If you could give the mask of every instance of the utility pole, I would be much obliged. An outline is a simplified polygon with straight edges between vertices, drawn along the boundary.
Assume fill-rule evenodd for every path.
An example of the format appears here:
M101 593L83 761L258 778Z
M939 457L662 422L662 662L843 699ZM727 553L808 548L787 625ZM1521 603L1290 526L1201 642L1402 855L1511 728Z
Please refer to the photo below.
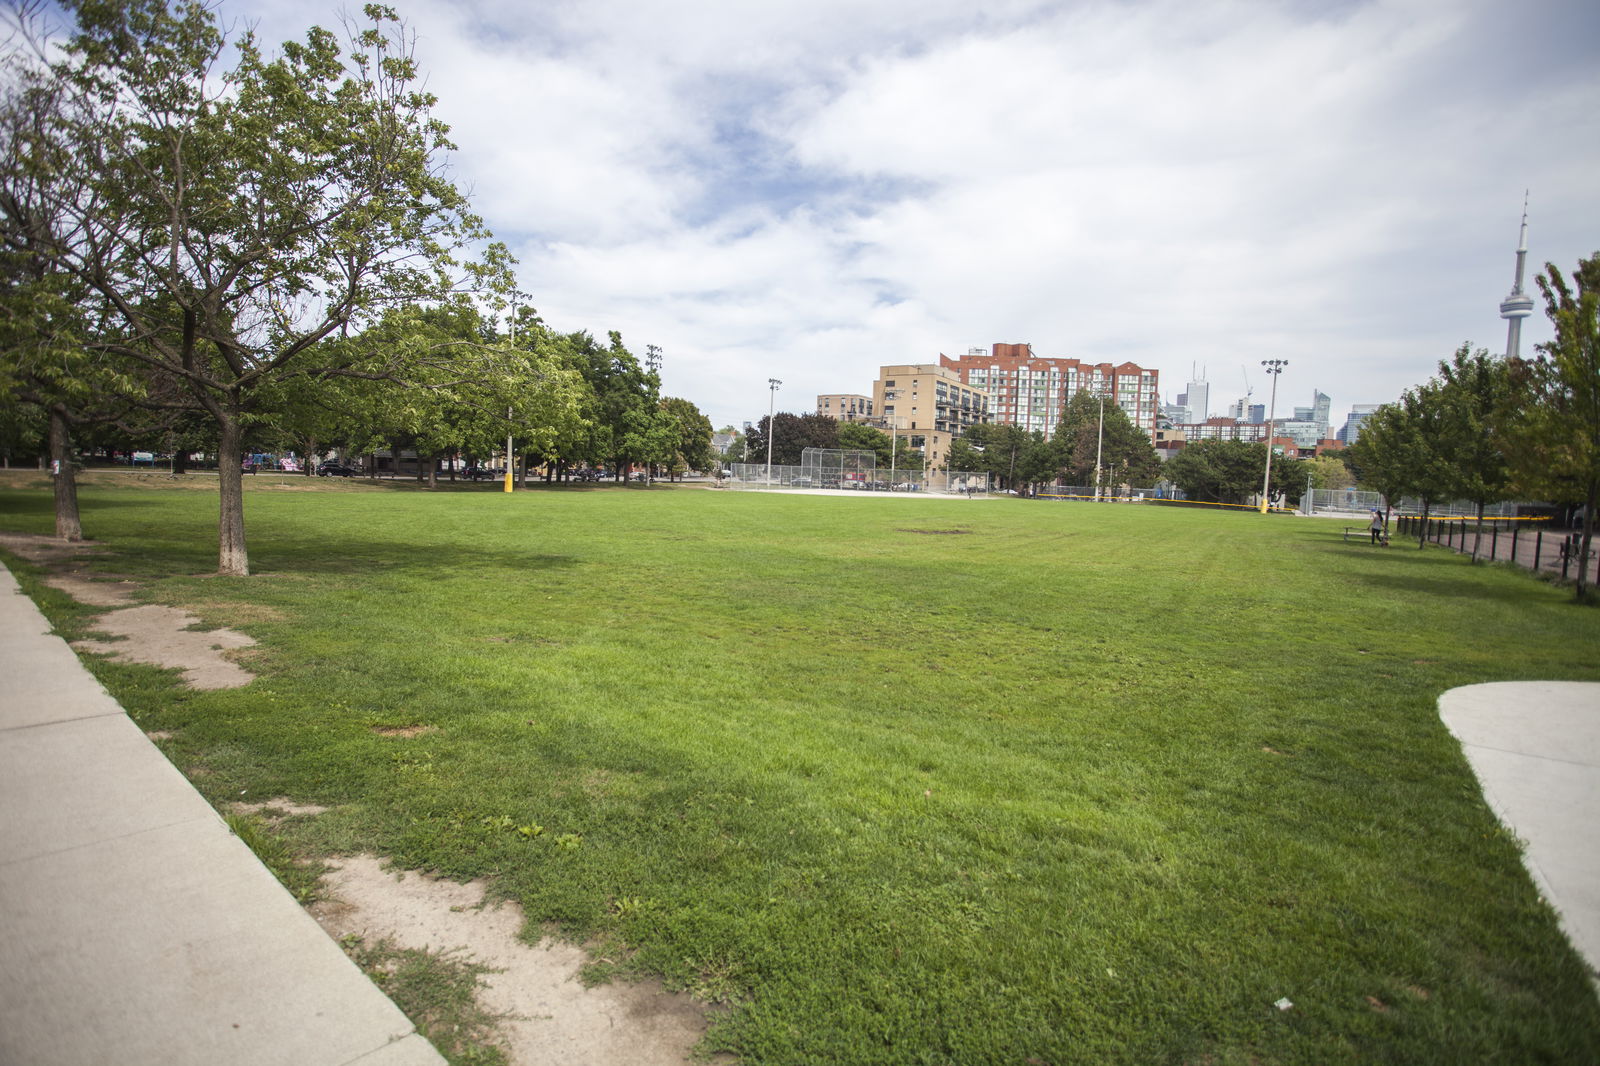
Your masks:
M767 430L767 446L766 483L770 488L773 449L775 410L775 394L782 382L775 378L769 378L770 397L769 402L769 418Z
M1262 360L1262 365L1271 376L1272 386L1270 395L1266 434L1266 446L1267 456L1259 512L1264 515L1268 512L1269 500L1268 494L1270 481L1273 451L1272 439L1275 410L1275 400L1276 384L1283 367L1287 366L1289 361L1282 359Z

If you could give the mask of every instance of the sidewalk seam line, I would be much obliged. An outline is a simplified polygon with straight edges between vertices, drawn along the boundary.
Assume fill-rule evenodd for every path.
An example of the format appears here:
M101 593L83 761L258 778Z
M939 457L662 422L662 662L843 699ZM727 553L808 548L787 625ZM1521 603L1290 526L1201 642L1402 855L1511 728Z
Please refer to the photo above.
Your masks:
M1517 750L1498 747L1492 745L1462 741L1462 746L1476 748L1483 750L1515 755L1531 759L1550 761L1589 769L1600 770L1600 764L1585 762L1580 762L1549 755L1535 754Z
M200 823L219 824L222 828L227 829L226 823L214 809L209 809L210 818L200 815L142 828L125 833L103 837L72 846L33 854L18 858L0 861L0 870L47 858L70 854L74 852L181 826ZM237 836L230 830L226 830L230 837Z

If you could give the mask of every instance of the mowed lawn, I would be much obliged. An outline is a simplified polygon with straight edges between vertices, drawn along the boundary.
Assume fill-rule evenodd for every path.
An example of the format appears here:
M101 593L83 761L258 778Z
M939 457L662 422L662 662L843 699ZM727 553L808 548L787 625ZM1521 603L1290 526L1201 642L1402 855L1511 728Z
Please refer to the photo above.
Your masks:
M87 486L85 531L110 546L93 568L148 579L148 595L257 637L252 685L225 693L189 693L144 668L96 666L133 714L214 801L281 796L333 808L283 829L304 855L365 850L454 877L488 876L528 914L596 946L595 976L649 972L727 1006L706 1042L751 1064L1600 1062L1600 1011L1582 963L1566 944L1436 712L1438 694L1457 685L1509 679L1600 679L1600 613L1532 577L1440 552L1342 541L1339 522L1127 505L811 497L665 488L438 492L345 485L323 492L265 480L248 488L251 579L215 578L215 493ZM49 532L47 492L0 492L0 528ZM45 592L53 616L70 629L85 615Z

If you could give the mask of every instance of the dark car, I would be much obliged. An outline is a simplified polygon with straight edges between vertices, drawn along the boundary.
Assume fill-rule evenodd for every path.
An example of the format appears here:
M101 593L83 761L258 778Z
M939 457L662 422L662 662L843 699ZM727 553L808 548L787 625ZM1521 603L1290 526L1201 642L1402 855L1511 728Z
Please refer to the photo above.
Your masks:
M336 476L349 477L356 476L361 472L356 468L338 460L328 460L321 463L317 469L317 476Z

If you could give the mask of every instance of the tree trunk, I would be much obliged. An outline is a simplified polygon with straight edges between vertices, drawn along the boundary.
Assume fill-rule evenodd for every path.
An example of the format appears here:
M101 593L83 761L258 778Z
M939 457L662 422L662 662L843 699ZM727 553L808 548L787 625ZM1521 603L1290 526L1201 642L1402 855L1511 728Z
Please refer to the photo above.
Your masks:
M1420 551L1425 545L1429 520L1430 502L1425 497L1422 501L1422 513L1418 536L1418 546Z
M49 442L53 471L56 537L62 541L75 542L83 540L68 425L64 412L58 407L50 407L49 412Z
M1485 506L1481 501L1477 509L1477 518L1472 555L1472 561L1477 563L1479 554L1481 542L1481 528L1484 514Z
M248 576L249 570L245 536L242 467L242 430L236 414L230 411L219 423L218 469L220 506L219 525L219 558L218 573L225 576Z
M308 477L315 478L316 470L318 464L317 455L317 440L312 436L305 441L306 447L303 459L303 473Z
M427 473L427 487L431 490L437 488L437 464L434 457L431 454L426 457ZM423 462L424 458L419 454L419 464Z
M1585 513L1580 542L1579 561L1576 590L1576 597L1579 602L1585 601L1588 594L1588 583L1587 578L1589 562L1591 556L1593 532L1595 527L1595 507L1600 494L1600 483L1590 481L1585 507Z

